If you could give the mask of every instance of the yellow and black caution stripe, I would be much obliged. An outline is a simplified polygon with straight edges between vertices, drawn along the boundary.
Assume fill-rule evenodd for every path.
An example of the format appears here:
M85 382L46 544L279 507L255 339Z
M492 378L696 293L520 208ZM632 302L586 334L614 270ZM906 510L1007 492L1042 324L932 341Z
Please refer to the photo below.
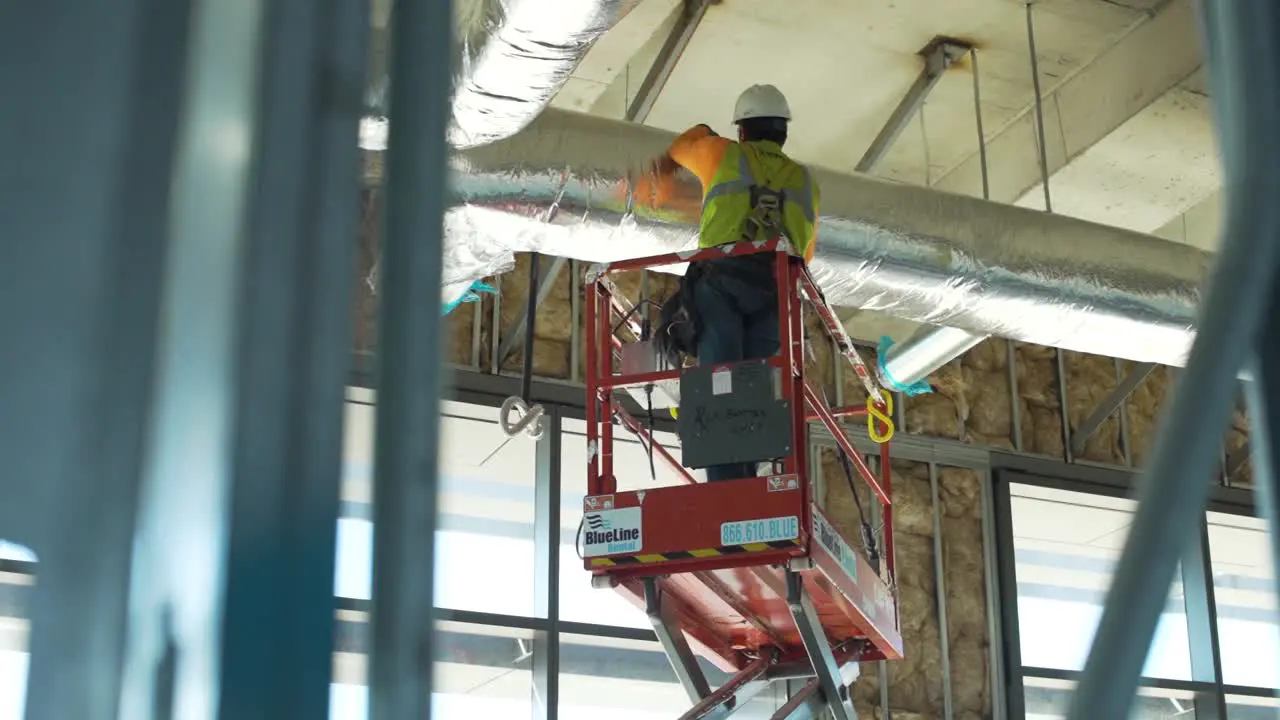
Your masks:
M591 567L603 567L655 563L678 560L714 557L792 548L799 545L799 540L779 540L766 542L722 546L713 548L624 556L596 557L591 559Z

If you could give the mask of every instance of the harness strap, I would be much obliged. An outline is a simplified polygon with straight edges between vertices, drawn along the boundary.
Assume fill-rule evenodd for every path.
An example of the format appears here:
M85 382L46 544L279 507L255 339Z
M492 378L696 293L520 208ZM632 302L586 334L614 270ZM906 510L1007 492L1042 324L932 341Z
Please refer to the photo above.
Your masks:
M765 235L786 235L783 219L783 210L788 199L798 205L807 220L811 223L815 222L812 199L813 187L811 174L807 167L799 166L803 176L803 186L795 196L789 199L787 191L773 189L758 181L765 174L754 160L754 150L740 143L738 149L738 178L719 183L708 189L704 197L703 210L713 200L723 195L741 192L750 192L751 214L745 219L743 228L739 236L739 241L754 241ZM795 243L797 238L789 238Z

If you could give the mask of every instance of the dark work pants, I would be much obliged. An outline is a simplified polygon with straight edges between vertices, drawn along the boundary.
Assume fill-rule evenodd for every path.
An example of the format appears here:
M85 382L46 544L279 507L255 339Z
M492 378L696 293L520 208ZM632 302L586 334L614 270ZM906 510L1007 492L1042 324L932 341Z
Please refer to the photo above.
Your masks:
M693 299L699 325L697 356L699 365L728 363L751 359L762 359L776 354L779 346L779 322L777 294L772 263L748 257L712 261L707 274L694 286ZM706 467L707 480L711 482L757 476L755 463L729 463Z

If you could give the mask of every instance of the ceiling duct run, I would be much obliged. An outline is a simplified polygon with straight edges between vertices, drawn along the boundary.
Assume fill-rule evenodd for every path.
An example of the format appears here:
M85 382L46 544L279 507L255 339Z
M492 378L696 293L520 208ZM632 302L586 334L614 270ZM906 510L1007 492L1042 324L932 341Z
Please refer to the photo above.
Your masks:
M823 196L813 273L831 304L880 311L896 317L1039 344L1135 360L1179 365L1191 346L1200 285L1211 263L1208 253L1146 235L1071 218L868 177L813 168ZM522 132L496 143L455 153L452 159L453 206L446 216L445 263L446 294L456 296L473 280L511 267L515 251L533 251L591 261L607 261L693 248L701 193L692 177L684 177L676 194L656 209L636 203L625 188L675 137L667 131L559 110L548 110Z
M640 0L457 0L455 4L456 36L461 44L454 82L453 116L449 132L449 143L456 148L471 148L508 137L525 128L554 98L596 40L630 12ZM370 116L362 120L360 146L372 150L385 150L387 133L386 117ZM385 113L381 105L385 95L385 82L375 84L380 89L371 109Z

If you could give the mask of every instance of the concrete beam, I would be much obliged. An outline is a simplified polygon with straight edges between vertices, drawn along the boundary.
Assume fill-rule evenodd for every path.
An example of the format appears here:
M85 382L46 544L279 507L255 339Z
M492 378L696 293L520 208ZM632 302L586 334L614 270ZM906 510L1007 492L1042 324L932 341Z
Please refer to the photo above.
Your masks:
M1165 239L1190 245L1209 251L1215 251L1220 243L1221 191L1215 191L1197 204L1170 220L1163 226L1156 230L1152 234Z
M1205 90L1196 14L1191 0L1172 0L1137 25L1108 50L1046 94L1044 104L1047 160L1055 212L1149 233L1180 212L1186 211L1186 222L1156 234L1209 249L1216 243L1216 201L1211 211L1192 207L1219 185L1212 125ZM1022 114L987 137L991 199L1036 208L1043 207L1034 103L1030 103ZM885 334L900 342L918 328L915 324L873 313L848 310L841 315L852 336L873 340ZM976 152L933 183L940 189L982 197L981 159Z
M1196 14L1192 0L1173 0L1149 18L1140 22L1114 45L1044 96L1047 165L1051 176L1192 76L1202 63ZM1040 174L1034 103L1029 102L1024 112L988 137L987 146L992 200L1012 203L1038 187ZM943 175L933 185L939 189L981 197L982 188L979 156L976 152Z
M1203 91L1202 73L1197 71L1128 120L1114 131L1073 158L1049 179L1054 212L1141 232L1153 232L1216 191L1221 181L1209 98ZM1039 183L1014 203L1024 207L1043 208L1043 195Z

